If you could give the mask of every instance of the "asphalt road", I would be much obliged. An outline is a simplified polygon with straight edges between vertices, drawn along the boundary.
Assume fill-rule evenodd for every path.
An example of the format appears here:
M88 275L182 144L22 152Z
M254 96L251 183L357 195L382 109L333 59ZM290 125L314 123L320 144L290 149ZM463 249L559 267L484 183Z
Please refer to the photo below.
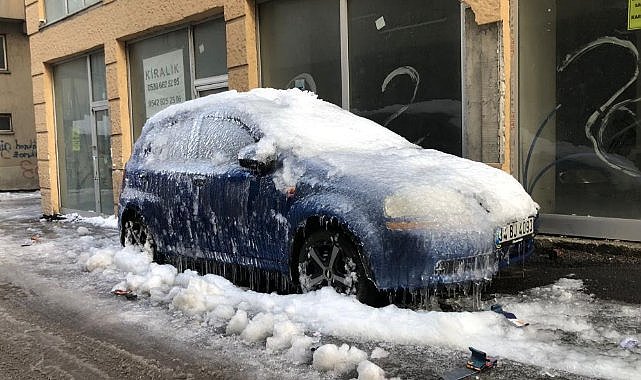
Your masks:
M582 280L587 291L600 299L624 302L634 304L641 304L641 251L632 251L624 249L617 251L616 247L606 252L601 253L585 249L579 244L573 245L561 244L552 246L547 239L543 239L537 243L536 255L523 265L503 271L492 283L488 291L506 294L514 294L524 290L551 284L561 278L573 278Z
M185 351L147 335L132 334L125 329L100 325L100 318L92 318L91 312L85 313L63 309L30 291L8 283L0 283L0 350L2 357L0 364L0 379L132 379L140 378L155 379L182 379L243 378L237 364L226 360L211 358L205 362L199 360L193 355L184 355Z

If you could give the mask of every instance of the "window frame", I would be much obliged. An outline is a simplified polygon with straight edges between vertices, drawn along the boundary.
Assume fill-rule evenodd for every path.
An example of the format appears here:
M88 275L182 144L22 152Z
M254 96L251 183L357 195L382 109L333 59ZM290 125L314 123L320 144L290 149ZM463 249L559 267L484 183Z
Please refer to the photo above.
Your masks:
M0 48L2 48L2 56L4 60L4 67L0 67L0 72L8 72L9 70L8 60L7 47L6 38L6 34L0 34Z
M12 114L10 113L0 113L0 118L8 118L9 124L9 129L7 130L0 130L0 134L5 135L14 134L13 124L12 119Z

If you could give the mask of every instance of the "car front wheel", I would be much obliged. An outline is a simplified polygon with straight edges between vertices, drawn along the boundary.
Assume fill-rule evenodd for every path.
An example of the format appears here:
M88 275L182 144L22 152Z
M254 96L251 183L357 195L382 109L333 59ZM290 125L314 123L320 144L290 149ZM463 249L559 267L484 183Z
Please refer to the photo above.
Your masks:
M359 254L357 246L347 234L338 231L328 230L319 230L308 236L302 246L298 254L298 281L302 292L304 293L319 289L325 286L332 286L337 292L356 296L361 302L371 304L379 304L377 288L366 275Z
M148 256L154 261L160 264L165 263L161 256L157 252L156 245L148 227L144 222L140 216L136 215L125 222L124 227L124 238L125 246L130 245L135 246Z

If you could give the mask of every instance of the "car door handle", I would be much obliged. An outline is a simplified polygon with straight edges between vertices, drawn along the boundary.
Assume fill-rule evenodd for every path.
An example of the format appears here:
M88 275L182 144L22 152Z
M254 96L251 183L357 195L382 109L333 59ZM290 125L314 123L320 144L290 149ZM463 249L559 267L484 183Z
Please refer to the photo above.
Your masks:
M205 178L203 177L194 177L192 181L195 186L201 187L203 186L205 182Z

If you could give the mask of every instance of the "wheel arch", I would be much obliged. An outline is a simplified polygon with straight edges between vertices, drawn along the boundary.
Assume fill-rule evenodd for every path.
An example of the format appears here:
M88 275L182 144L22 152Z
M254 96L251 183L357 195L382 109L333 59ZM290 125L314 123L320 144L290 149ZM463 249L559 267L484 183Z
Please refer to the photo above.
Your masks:
M123 247L125 244L125 223L130 220L137 216L142 219L145 220L139 208L136 205L130 204L124 207L120 215L119 220L119 228L120 242Z
M354 208L347 214L338 210L334 206L329 208L318 208L298 215L295 231L291 236L291 240L289 252L289 262L288 266L291 280L297 284L298 260L298 253L305 241L306 237L321 229L333 228L347 235L353 242L357 249L360 260L366 275L376 285L376 281L370 258L371 255L380 254L380 236L371 232L375 230L374 225L362 213L354 212Z

